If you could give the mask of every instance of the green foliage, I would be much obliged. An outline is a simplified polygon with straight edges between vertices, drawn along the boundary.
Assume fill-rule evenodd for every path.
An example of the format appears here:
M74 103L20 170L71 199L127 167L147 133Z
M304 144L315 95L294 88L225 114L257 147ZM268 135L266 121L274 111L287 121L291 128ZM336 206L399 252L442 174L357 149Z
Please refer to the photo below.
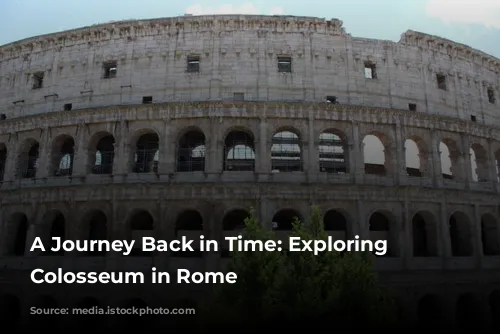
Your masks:
M381 289L376 272L372 269L372 254L354 253L341 254L327 251L315 255L311 252L284 252L233 252L229 269L237 273L238 279L235 284L226 284L218 286L208 304L207 318L217 322L238 324L240 328L254 329L279 321L282 331L286 327L292 329L303 325L307 318L309 325L319 329L335 328L338 334L343 329L349 332L365 328L387 330L394 322L395 308L387 294ZM324 230L322 217L318 208L313 206L311 216L307 222L294 221L292 235L307 240L327 239L328 235ZM257 219L252 215L246 222L243 238L249 240L276 240L274 233L263 228Z

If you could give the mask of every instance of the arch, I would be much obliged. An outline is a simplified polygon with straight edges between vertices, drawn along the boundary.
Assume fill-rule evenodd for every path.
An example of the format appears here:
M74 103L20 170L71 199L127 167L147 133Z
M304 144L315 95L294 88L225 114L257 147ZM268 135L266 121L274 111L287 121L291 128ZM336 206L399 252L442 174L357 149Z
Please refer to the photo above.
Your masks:
M38 315L33 315L34 322L33 327L38 330L53 331L59 326L59 322L62 316L60 315L45 313ZM58 303L52 296L48 295L41 295L37 300L34 306L38 308L43 309L47 312L58 307Z
M64 134L58 136L54 139L52 143L51 158L51 175L56 176L68 176L72 175L73 167L74 163L75 145L74 137Z
M435 218L433 214L427 211L419 211L413 216L412 221L413 254L414 257L431 257L438 256L438 226Z
M158 171L159 157L159 145L160 141L157 133L150 130L141 130L136 133L133 137L138 139L135 142L133 147L135 148L133 151L134 155L133 160L133 165L132 172L137 173L148 173L152 172L157 173Z
M417 310L418 326L419 331L427 331L441 328L445 325L443 320L443 304L439 296L432 294L427 294L418 300Z
M477 298L474 294L470 293L465 293L458 296L456 304L456 314L457 328L459 328L460 332L463 333L477 332L479 330L483 320L481 316L481 306Z
M469 151L470 157L471 169L472 175L472 181L479 182L486 182L490 180L489 171L489 161L487 152L485 148L481 144L477 143L473 143L470 147Z
M7 219L4 232L2 236L2 245L0 245L3 249L6 255L11 256L24 256L26 247L27 234L29 226L28 218L23 212L17 212L10 215Z
M373 132L366 135L363 139L363 155L365 171L365 174L385 176L389 172L391 159L391 153L389 148L389 139L383 133Z
M490 311L491 326L494 333L499 333L500 331L500 290L495 290L489 295L488 299Z
M273 217L273 229L280 231L291 231L293 228L293 222L297 219L303 221L302 217L298 211L293 209L280 209Z
M0 319L2 319L2 324L5 328L9 328L9 333L16 333L20 329L20 325L22 320L22 314L21 303L18 297L12 294L6 294L1 296L0 301Z
M251 214L247 210L239 209L234 209L225 214L223 220L223 239L221 253L222 257L229 257L229 242L224 239L227 237L234 237L238 236L245 227L245 222L247 218L250 218Z
M422 140L417 137L413 136L405 140L404 144L405 152L405 164L407 175L411 177L421 177L423 173L422 174L423 167L425 164L425 160L423 157L424 155L420 147L422 146Z
M36 176L38 165L39 153L40 145L36 140L32 139L27 139L20 145L17 166L17 178L35 178Z
M228 231L241 230L245 228L245 220L251 216L249 212L247 210L239 209L235 209L230 211L224 216L223 221L223 229L224 231Z
M177 153L177 172L184 172L205 171L205 158L206 146L205 142L206 140L205 135L200 129L190 128L180 138L178 142Z
M88 153L88 158L90 169L91 174L113 174L113 167L115 152L114 148L115 144L115 140L114 136L110 133L106 131L102 131L93 135L89 142Z
M92 240L108 240L107 221L106 215L103 211L94 209L87 212L84 218L84 224L83 228L85 237L85 239ZM93 251L86 254L92 256L105 256L106 252Z
M289 130L280 130L275 133L272 138L271 153L271 167L273 172L285 172L302 171L302 146L300 137L297 131L291 129Z
M130 255L133 256L151 256L153 252L142 251L142 237L154 237L154 227L155 225L153 216L146 210L140 209L135 209L131 214L129 219L130 239L136 241L133 249Z
M454 140L448 138L444 138L440 141L439 146L440 158L442 174L443 178L448 179L454 179L460 176L460 160L461 153L457 144Z
M1 183L4 179L5 171L7 160L7 148L5 144L1 143L0 144L0 181Z
M200 240L200 236L203 234L204 226L204 221L202 215L196 210L192 209L188 209L179 214L176 220L175 228L176 230L176 238L179 239L185 237L189 240ZM175 252L173 256L180 257L202 257L202 253L199 249L199 243L195 241L192 245L194 252Z
M72 331L78 333L106 333L105 322L104 309L101 304L96 298L92 297L85 297L78 301L75 306L73 310L73 319L74 328Z
M499 235L500 237L498 220L491 214L483 214L481 217L481 235L483 255L488 256L493 256L500 255L500 244Z
M348 143L345 134L335 129L330 129L322 132L319 136L318 152L319 154L319 164L320 172L324 172L338 174L343 174L348 173Z
M134 315L128 316L123 319L121 316L119 322L116 327L120 333L122 331L130 331L143 332L149 330L151 319L150 321L151 316L150 314L146 314L141 316ZM121 303L123 308L140 308L144 309L148 307L148 303L142 299L137 297L125 300Z
M459 211L452 214L449 219L449 231L451 240L452 256L459 257L467 257L473 255L472 238L471 224L468 216L464 213Z
M395 219L391 213L385 210L377 210L370 215L368 225L369 223L369 227L370 239L374 242L378 240L387 240L387 253L383 256L389 257L393 257L398 256L399 251L398 242L399 239L395 228Z
M65 217L63 213L57 210L51 210L44 215L43 220L43 224L39 228L39 233L42 233L42 240L46 240L43 245L50 245L50 249L46 247L46 251L43 255L63 255L65 250L53 251L51 249L56 246L56 242L52 238L60 238L61 240L65 240L66 226L66 222Z
M347 240L348 233L347 226L347 220L343 213L339 211L331 209L326 212L323 217L323 225L326 232L337 240Z
M255 148L254 137L251 132L243 130L232 130L225 138L223 164L224 171L253 171L255 168Z

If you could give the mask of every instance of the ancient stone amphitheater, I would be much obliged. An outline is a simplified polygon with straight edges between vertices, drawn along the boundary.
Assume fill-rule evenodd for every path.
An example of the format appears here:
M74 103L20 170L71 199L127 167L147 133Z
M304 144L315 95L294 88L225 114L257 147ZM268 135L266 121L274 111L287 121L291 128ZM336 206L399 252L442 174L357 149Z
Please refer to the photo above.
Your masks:
M292 217L306 218L315 204L324 212L325 227L338 238L389 239L390 253L375 260L382 279L398 293L403 320L425 322L440 314L442 320L462 328L484 326L492 329L500 311L500 250L498 161L500 157L500 60L463 44L409 30L396 42L356 38L345 32L341 21L305 17L224 15L220 16L193 16L109 23L25 39L0 47L1 228L0 233L2 296L12 317L25 318L33 305L126 305L165 306L162 294L168 287L136 285L114 295L115 287L35 285L29 281L32 268L103 271L156 268L171 271L181 268L203 271L223 269L228 252L135 254L126 258L115 254L36 254L28 251L35 237L61 236L70 239L130 239L148 235L168 240L184 235L221 239L239 228L251 207L270 229L290 230ZM194 299L203 286L182 285L167 293L179 299Z

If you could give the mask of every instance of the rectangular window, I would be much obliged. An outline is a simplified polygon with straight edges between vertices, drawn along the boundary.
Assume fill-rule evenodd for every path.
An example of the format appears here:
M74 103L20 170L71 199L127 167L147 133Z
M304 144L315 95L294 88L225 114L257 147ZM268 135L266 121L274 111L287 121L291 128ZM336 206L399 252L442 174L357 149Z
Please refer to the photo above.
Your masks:
M438 89L445 90L447 90L446 77L445 75L441 74L436 74L436 77Z
M64 111L68 111L72 110L72 104L70 103L66 104L64 104Z
M491 88L490 87L487 91L488 99L489 103L494 104L495 102L495 97L494 90Z
M292 61L291 57L280 56L279 58L278 56L278 72L285 73L291 73L292 71Z
M240 92L234 92L233 95L233 100L236 101L244 101L244 93Z
M476 116L475 115L471 115L471 120L472 122L476 122Z
M145 104L150 104L154 101L153 100L152 96L143 96L142 99L142 103Z
M336 104L337 102L337 97L335 96L328 96L326 97L327 103L329 103Z
M115 61L108 61L103 64L103 72L104 70L103 77L104 79L115 78L117 73L117 62Z
M187 72L199 72L200 70L200 57L198 56L188 56L187 61Z
M43 87L44 73L45 72L37 72L33 74L33 89L39 89Z
M364 70L365 78L368 79L377 79L376 66L373 62L365 62L364 65Z
M409 103L409 110L412 111L417 111L417 105L414 103Z

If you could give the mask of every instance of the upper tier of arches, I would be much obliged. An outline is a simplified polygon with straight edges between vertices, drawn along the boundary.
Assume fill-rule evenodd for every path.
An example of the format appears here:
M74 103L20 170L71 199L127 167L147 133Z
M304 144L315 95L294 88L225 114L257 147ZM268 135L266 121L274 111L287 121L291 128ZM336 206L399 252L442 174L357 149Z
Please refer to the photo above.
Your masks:
M118 105L188 101L219 101L230 100L319 102L328 100L345 104L375 106L451 116L487 124L499 121L499 81L500 61L479 51L437 37L411 32L404 33L399 43L352 37L344 31L341 21L298 17L235 16L204 16L125 22L74 30L18 42L0 47L0 113L9 118L55 111L71 112L75 109Z
M168 106L161 110L137 108L135 116L144 119L112 120L117 114L106 109L78 112L80 116L89 119L85 124L77 118L68 119L67 126L47 127L32 118L30 122L14 122L0 138L0 176L5 190L20 183L24 186L73 183L78 179L84 182L116 182L110 175L162 181L162 175L172 177L183 182L203 182L206 178L230 181L237 177L239 181L255 182L253 174L268 175L267 179L286 182L331 182L385 185L389 186L402 185L445 187L497 192L499 178L500 138L493 128L438 119L431 125L432 120L391 116L390 110L354 109L316 105L310 111L292 106L283 110L285 120L277 117L281 106L254 103L220 106L208 103L208 113L193 109ZM253 108L266 108L267 117L252 117L247 113L254 112ZM131 110L120 109L122 115L129 115ZM101 120L92 121L97 115ZM58 122L66 122L63 116ZM41 122L52 123L45 118Z

